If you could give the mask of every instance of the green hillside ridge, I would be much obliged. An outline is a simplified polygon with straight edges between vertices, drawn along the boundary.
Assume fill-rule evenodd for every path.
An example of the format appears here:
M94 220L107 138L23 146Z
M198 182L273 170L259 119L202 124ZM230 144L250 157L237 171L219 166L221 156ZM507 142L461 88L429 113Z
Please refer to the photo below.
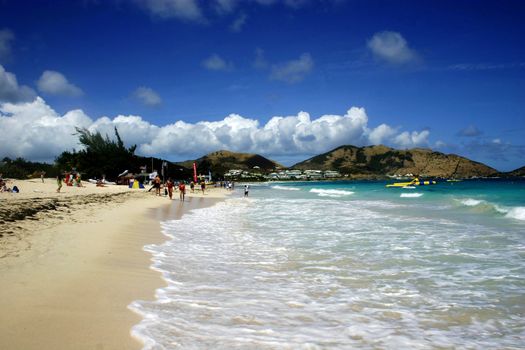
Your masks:
M519 168L509 172L503 173L503 175L513 177L525 177L525 166Z
M242 153L238 153L225 150L218 150L220 151L213 152L195 160L189 160L177 163L182 166L187 168L192 169L194 161L197 166L197 172L200 174L206 174L210 171L214 174L221 176L225 173L232 169L236 169L248 171L254 171L254 167L264 173L270 172L278 168L285 168L283 165L257 154Z
M359 176L376 176L395 175L416 174L421 176L459 178L494 176L498 174L497 170L486 165L454 154L446 154L428 149L418 148L406 150L398 150L382 145L360 147L349 145L345 145L328 152L321 154L294 165L290 168L304 170L308 169L323 170L336 170L344 174Z

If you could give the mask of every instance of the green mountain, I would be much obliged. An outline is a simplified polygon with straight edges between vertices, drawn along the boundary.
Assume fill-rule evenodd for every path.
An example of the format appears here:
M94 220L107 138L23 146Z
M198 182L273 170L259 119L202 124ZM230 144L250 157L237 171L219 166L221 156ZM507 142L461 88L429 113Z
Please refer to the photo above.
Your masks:
M208 174L209 171L220 176L232 169L238 169L253 172L259 170L264 173L272 171L277 168L283 168L285 167L276 162L257 154L239 153L224 150L213 152L195 160L189 160L177 163L177 164L186 168L192 169L194 161L197 166L197 172L200 174Z
M343 174L348 174L356 176L373 177L391 175L402 175L411 174L423 176L436 177L464 178L478 176L490 176L498 174L497 170L485 165L454 154L446 154L426 149L397 150L383 145L360 147L345 145L296 164L291 168L304 170L308 169L321 170L336 170Z

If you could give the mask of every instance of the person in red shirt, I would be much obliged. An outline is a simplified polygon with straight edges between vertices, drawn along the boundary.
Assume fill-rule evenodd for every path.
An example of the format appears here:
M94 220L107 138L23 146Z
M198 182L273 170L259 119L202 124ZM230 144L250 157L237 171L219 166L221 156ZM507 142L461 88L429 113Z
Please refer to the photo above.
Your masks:
M166 185L168 193L170 200L172 199L173 190L174 184L171 179L172 178L169 178L166 183Z
M185 186L184 181L181 181L179 184L179 185L180 199L182 201L184 201L185 195Z

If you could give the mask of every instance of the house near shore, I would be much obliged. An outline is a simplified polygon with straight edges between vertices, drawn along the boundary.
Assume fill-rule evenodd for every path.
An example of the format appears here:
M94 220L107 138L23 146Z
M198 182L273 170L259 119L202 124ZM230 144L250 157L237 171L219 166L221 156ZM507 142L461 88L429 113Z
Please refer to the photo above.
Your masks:
M258 171L254 172L233 169L224 174L226 179L246 179L260 177L270 181L277 181L296 180L301 181L312 180L333 179L343 177L338 171L330 170L325 171L319 170L306 170L302 171L298 169L292 169L276 171L263 175Z

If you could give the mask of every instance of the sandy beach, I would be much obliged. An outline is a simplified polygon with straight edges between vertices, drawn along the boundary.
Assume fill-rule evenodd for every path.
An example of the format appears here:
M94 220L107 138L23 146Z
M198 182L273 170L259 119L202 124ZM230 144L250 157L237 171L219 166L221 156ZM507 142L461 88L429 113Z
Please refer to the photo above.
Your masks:
M46 178L45 183L35 180L14 181L22 193L0 193L0 274L2 281L0 292L0 349L140 349L142 344L130 335L130 328L141 319L126 307L135 299L152 300L156 288L164 285L158 273L150 269L150 255L142 250L144 245L164 241L159 224L162 219L179 217L191 209L211 205L228 193L222 189L212 188L204 195L198 191L186 195L187 202L181 203L176 192L172 201L165 197L159 197L145 190L133 190L123 186L97 187L89 182L82 188L64 186L61 193L56 193L56 181Z

